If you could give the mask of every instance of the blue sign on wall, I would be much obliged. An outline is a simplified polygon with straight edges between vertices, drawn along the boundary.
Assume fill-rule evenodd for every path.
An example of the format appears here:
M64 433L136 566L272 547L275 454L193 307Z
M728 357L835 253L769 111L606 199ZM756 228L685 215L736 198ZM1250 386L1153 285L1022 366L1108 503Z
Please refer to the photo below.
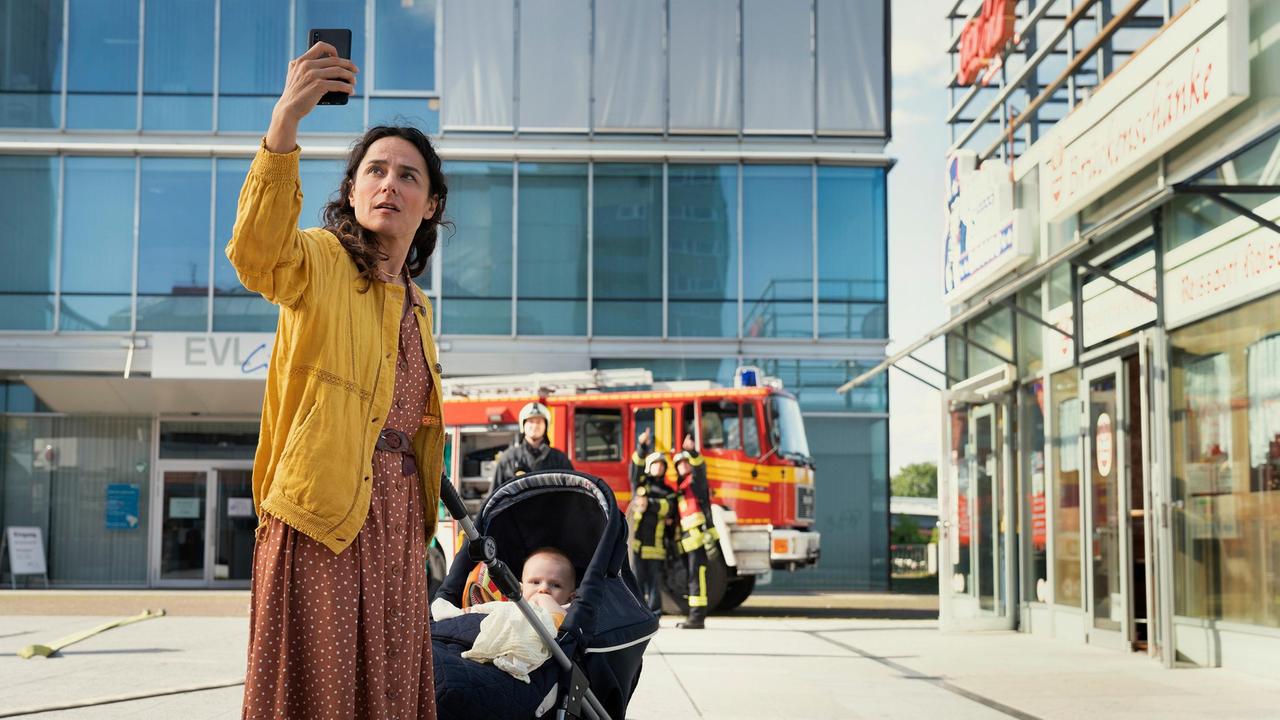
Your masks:
M107 529L133 529L139 526L139 486L132 484L108 484L106 488L105 520Z

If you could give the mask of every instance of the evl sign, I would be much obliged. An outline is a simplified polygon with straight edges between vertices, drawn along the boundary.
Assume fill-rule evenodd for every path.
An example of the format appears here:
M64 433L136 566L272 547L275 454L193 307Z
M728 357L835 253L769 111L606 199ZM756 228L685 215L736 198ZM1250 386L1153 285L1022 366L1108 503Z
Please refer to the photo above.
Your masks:
M152 377L160 378L231 379L239 378L261 380L265 379L275 334L267 333L206 333L194 334L172 333L157 333L152 336Z

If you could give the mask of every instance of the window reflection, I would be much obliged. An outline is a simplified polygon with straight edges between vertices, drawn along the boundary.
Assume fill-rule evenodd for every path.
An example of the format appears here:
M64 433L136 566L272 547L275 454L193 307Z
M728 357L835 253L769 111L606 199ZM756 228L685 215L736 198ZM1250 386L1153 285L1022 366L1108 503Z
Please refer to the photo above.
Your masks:
M449 188L447 212L455 227L442 229L438 252L442 262L442 332L453 334L485 334L510 335L511 325L513 169L510 163L457 162L445 167Z
M289 46L289 4L283 1L265 2L258 0L221 0L219 48L219 88L218 127L220 131L241 131L262 132L268 127L271 111L282 90L287 63L291 58Z
M533 335L584 335L586 330L587 250L586 216L587 200L587 167L581 164L521 163L519 167L518 232L518 278L517 333Z
M0 127L31 127L58 128L61 121L60 98L63 0L27 0L23 2L6 3L4 12L0 14L0 47L5 48L5 63L0 68Z
M431 90L435 88L435 59L436 1L432 0L417 0L411 3L400 0L377 0L375 8L377 42L375 48L376 90Z
M138 253L138 330L205 330L208 322L208 287L209 283L211 160L186 158L144 158L141 164Z
M737 165L670 165L668 172L668 261L669 282L668 331L670 336L737 337L738 254L737 211Z
M0 214L12 238L22 238L21 242L13 240L0 243L0 329L42 330L51 329L55 263L57 189L58 185L58 159L50 156L0 156L0 186L5 189L0 195Z
M744 167L743 192L744 321L743 335L747 337L811 337L813 332L813 309L812 166L749 165Z
M137 97L139 8L139 0L71 0L69 16L67 128L135 129L137 125L136 101Z
M1051 397L1053 405L1053 432L1051 449L1055 476L1051 513L1054 541L1053 545L1054 587L1053 602L1078 609L1083 607L1081 512L1081 448L1080 443L1081 421L1081 402L1078 396L1078 370L1072 369L1054 375L1051 380Z
M68 157L65 161L63 208L63 246L61 264L61 304L60 329L73 331L92 330L130 330L132 325L130 304L133 272L134 196L136 160L131 158Z
M658 336L662 334L662 170L660 165L620 164L597 164L594 169L593 207L594 277L594 333L598 335L633 336Z
M885 174L883 168L843 167L826 166L818 168L818 199L819 337L855 338L887 336L886 285Z
M201 0L168 0L146 4L142 128L172 130L209 130L212 122L214 4Z

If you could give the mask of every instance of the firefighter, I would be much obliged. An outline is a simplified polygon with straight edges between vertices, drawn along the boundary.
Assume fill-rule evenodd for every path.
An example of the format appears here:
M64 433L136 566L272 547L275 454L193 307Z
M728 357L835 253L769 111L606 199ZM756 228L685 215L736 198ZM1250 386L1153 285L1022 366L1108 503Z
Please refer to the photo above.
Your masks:
M519 426L522 437L500 454L493 485L494 490L522 475L543 470L574 470L572 463L563 452L550 446L547 434L550 412L544 404L535 401L524 405L519 414Z
M687 620L676 625L680 629L703 629L708 608L706 577L709 551L717 546L719 535L713 519L705 462L696 449L692 436L686 436L681 451L672 458L677 472L677 505L680 524L680 537L677 547L685 559L688 573L688 603L689 611Z
M637 449L633 455L630 476L632 498L628 511L632 535L632 563L641 593L641 599L652 612L660 613L662 608L661 593L665 572L664 568L667 555L666 545L667 535L674 526L675 495L665 480L668 463L666 453L652 450L650 430L646 430L637 440Z

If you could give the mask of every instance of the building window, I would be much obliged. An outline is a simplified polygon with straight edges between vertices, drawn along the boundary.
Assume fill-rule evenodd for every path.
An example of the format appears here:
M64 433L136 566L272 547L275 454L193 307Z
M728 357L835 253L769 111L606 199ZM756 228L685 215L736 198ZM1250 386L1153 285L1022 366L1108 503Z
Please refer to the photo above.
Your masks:
M135 176L137 161L133 158L97 157L68 157L65 161L63 205L63 240L61 266L61 286L60 329L72 331L127 331L132 329L132 289L133 285Z
M669 4L668 41L669 50L668 73L670 126L673 132L737 132L740 126L741 88L739 46L737 19L739 0L671 0Z
M841 338L887 338L887 244L885 214L885 171L881 168L841 167L818 167L818 254L819 336Z
M521 163L519 168L517 283L517 333L524 335L585 335L587 327L587 166L583 164Z
M808 134L814 131L814 64L812 54L812 12L810 0L744 0L742 7L743 18L744 98L744 126L747 133L776 134Z
M457 162L446 165L449 190L446 212L455 226L442 229L437 251L442 263L442 333L465 334L510 335L512 327L512 249L513 169L510 163Z
M137 329L151 331L204 331L208 325L208 290L209 286L211 161L207 159L179 158L144 158L141 162L141 183L139 213Z
M1018 526L1024 557L1022 600L1034 602L1047 602L1049 593L1047 585L1047 527L1044 438L1044 382L1038 380L1022 386L1020 401L1022 418L1018 434L1022 446L1019 455L1019 480L1023 506L1021 510L1022 521Z
M444 16L446 20L448 39L443 44L445 72L442 76L442 126L448 129L487 130L511 130L513 125L514 70L515 64L513 35L515 26L514 5L511 0L445 0ZM483 78L484 82L476 82L474 78Z
M574 411L575 434L574 451L574 460L584 462L615 462L622 459L622 410L607 408L579 408Z
M1267 298L1172 332L1172 423L1175 614L1280 628L1280 380L1280 295Z
M668 334L673 337L736 337L738 324L738 167L734 165L671 165L668 170Z
M246 131L258 133L268 127L272 109L283 88L287 64L291 58L289 43L289 9L287 3L266 3L259 0L221 0L219 50L218 130L223 131ZM330 109L321 107L318 112Z
M4 13L0 14L0 47L5 48L5 63L0 69L0 127L25 127L58 128L61 122L61 82L63 10L63 0L28 0L6 4Z
M211 128L213 104L214 4L205 0L168 0L146 3L142 128L146 130L207 130Z
M54 284L57 234L57 209L59 160L50 156L0 156L0 211L10 240L0 243L0 328L18 330L50 330L53 325Z
M373 79L375 91L434 91L436 78L435 47L437 2L433 0L418 0L412 3L401 0L375 0L377 42L374 49L375 75Z
M1075 608L1083 608L1081 485L1081 402L1078 395L1078 370L1071 369L1053 375L1051 379L1051 398L1053 405L1053 432L1051 449L1055 479L1051 506L1051 526L1053 530L1054 603Z
M213 332L272 332L277 325L278 309L259 295L244 288L225 254L225 249L233 230L239 194L247 175L250 164L248 160L218 158L216 162L216 184L214 258Z
M137 128L137 91L139 52L139 0L73 0L69 6L68 90L66 126L70 128L133 130Z
M664 4L659 2L636 2L629 0L596 0L594 21L595 45L594 87L592 95L594 112L593 125L598 131L661 132L665 125L665 33L666 21Z
M662 222L662 167L658 165L626 164L595 164L593 178L593 249L594 285L593 333L605 336L662 336L663 259Z
M744 305L742 334L746 337L813 337L813 279L812 166L748 165L743 168L743 285Z
M739 404L733 401L722 400L717 402L707 401L700 403L701 413L701 442L703 450L742 450L742 435L739 414Z

